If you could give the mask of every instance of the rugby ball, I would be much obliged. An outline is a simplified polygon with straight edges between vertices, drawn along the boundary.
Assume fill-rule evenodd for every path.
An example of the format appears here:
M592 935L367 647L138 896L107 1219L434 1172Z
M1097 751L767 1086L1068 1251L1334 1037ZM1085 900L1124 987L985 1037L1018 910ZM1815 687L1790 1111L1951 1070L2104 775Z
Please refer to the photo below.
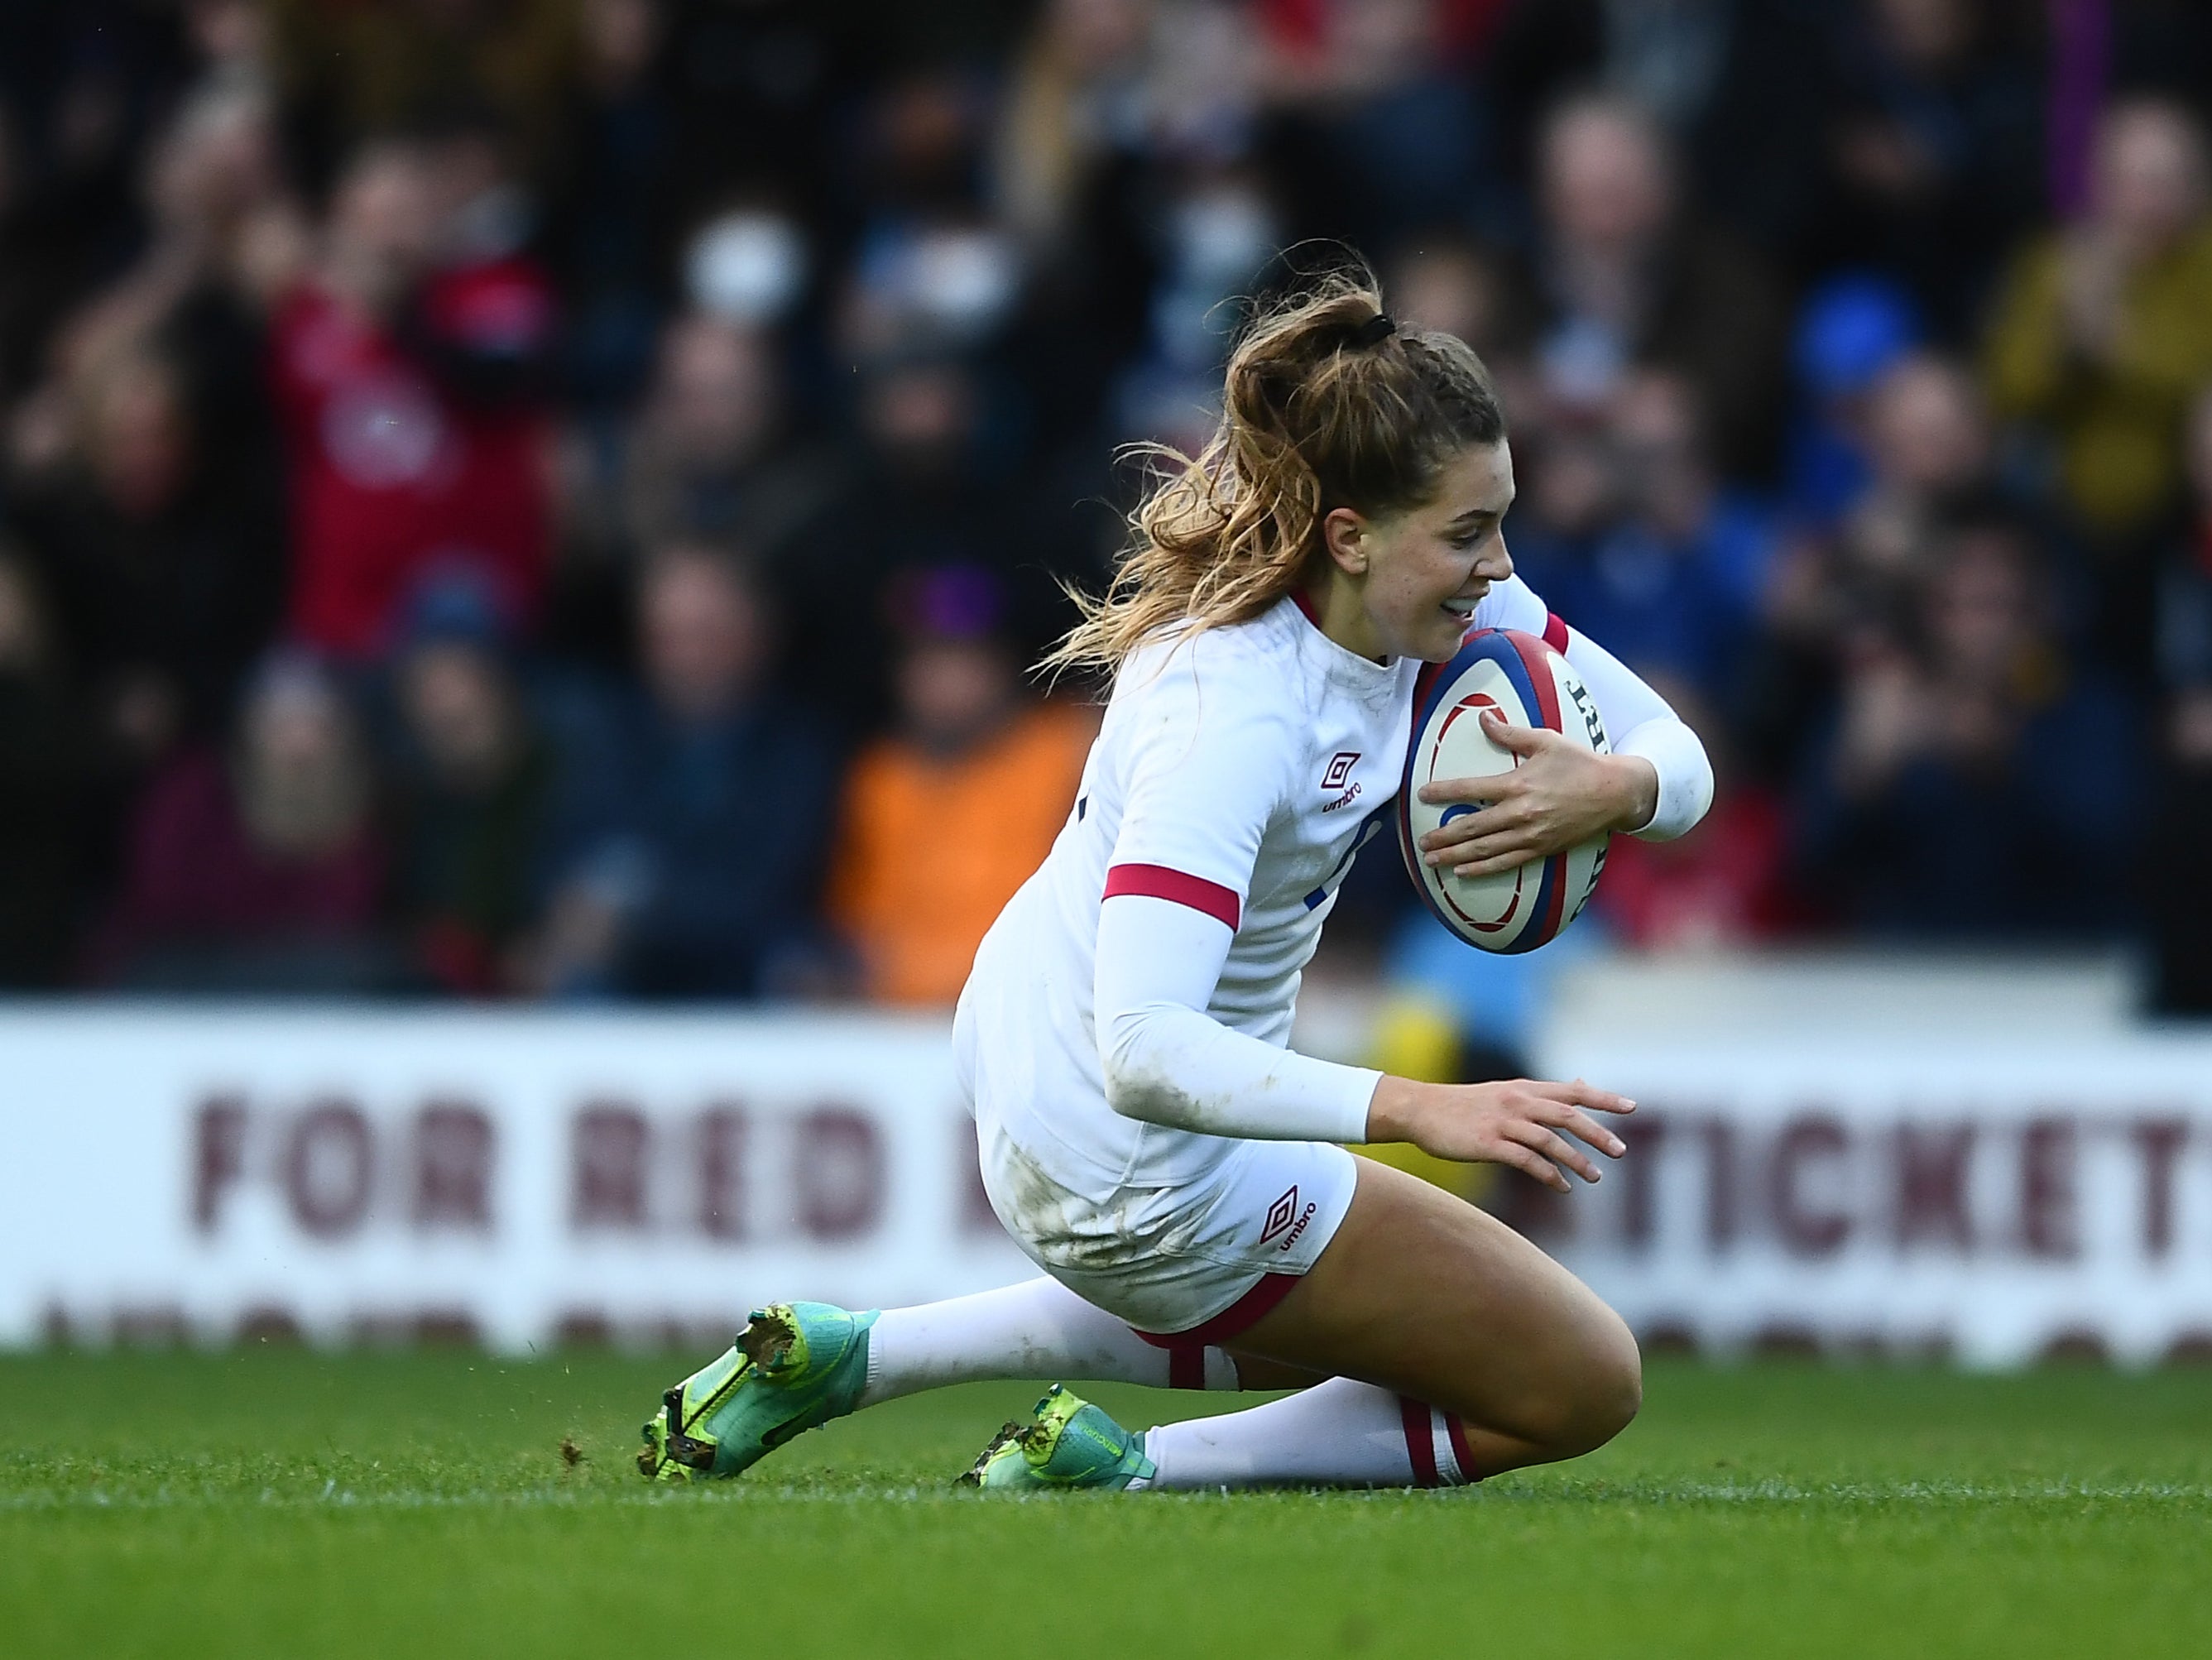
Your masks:
M1602 871L1607 838L1603 837L1505 873L1468 880L1423 862L1417 839L1442 825L1482 810L1474 804L1431 805L1419 799L1419 791L1431 781L1492 775L1518 766L1521 759L1492 741L1483 727L1483 714L1494 710L1511 725L1547 728L1596 753L1609 753L1608 740L1595 701L1565 657L1538 636L1514 630L1481 629L1468 635L1451 660L1424 669L1416 684L1408 751L1396 810L1401 854L1429 911L1461 939L1485 951L1508 955L1532 951L1556 938L1584 907Z

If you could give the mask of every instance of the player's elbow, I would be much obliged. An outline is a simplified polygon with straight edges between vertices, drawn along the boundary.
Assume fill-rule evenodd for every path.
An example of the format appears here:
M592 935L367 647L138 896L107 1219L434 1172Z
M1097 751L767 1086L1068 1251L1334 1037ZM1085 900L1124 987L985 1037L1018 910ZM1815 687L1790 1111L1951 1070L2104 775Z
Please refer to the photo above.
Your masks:
M1660 781L1658 799L1651 822L1635 833L1641 840L1669 841L1686 834L1705 817L1714 800L1716 781L1711 761L1701 740L1688 725L1671 714L1649 721L1633 729L1618 746L1617 752L1638 756L1652 763Z
M1167 1124L1179 1122L1187 1103L1184 1095L1164 1068L1150 1055L1110 1052L1103 1057L1103 1073L1105 1098L1112 1110L1124 1117L1144 1122Z
M1687 800L1684 832L1703 820L1713 806L1717 787L1716 774L1709 754L1694 731L1685 725L1683 730L1687 737L1692 756L1684 786Z
M1101 1046L1102 1081L1108 1104L1120 1116L1141 1122L1173 1125L1186 1122L1191 1105L1188 1093L1176 1079L1170 1055L1156 1022L1143 1010L1116 1016L1109 1025Z

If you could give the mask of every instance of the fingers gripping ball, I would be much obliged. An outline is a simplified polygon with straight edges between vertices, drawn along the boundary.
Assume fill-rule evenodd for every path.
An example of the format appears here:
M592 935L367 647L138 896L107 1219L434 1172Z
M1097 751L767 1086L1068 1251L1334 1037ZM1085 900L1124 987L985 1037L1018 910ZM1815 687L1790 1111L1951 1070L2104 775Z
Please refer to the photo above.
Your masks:
M1450 661L1425 669L1415 690L1410 745L1396 808L1400 843L1409 872L1429 910L1458 937L1486 952L1510 954L1531 951L1557 937L1580 912L1595 887L1606 858L1604 836L1512 870L1470 879L1424 861L1417 844L1421 836L1486 808L1460 802L1437 806L1419 800L1421 787L1437 781L1488 778L1511 771L1521 761L1485 731L1485 717L1494 713L1510 725L1547 729L1597 754L1611 752L1595 702L1564 656L1539 637L1515 630L1484 629L1470 635Z

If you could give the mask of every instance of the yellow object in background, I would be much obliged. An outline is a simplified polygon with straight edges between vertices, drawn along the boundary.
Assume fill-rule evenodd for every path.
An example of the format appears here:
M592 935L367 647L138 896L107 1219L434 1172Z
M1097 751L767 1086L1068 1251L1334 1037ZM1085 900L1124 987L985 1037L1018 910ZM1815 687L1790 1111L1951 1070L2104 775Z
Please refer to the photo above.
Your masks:
M1462 1081L1462 1051L1457 1025L1449 1010L1437 1000L1419 993L1395 994L1384 1004L1376 1020L1370 1063L1391 1074L1425 1082L1449 1083ZM1496 1174L1493 1167L1441 1159L1407 1142L1352 1147L1354 1153L1410 1173L1474 1203L1489 1189Z

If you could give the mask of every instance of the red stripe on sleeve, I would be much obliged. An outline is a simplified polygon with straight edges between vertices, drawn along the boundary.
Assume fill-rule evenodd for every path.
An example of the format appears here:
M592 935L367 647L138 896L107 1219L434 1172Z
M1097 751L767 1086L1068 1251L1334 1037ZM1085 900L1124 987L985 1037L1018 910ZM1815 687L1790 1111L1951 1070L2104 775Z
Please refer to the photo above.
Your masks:
M1234 933L1241 920L1241 899L1234 891L1224 885L1167 867L1148 864L1116 864L1108 870L1102 899L1124 896L1156 897L1184 905L1219 920Z
M1424 1403L1401 1396L1402 1424L1415 1486L1431 1489L1440 1485L1432 1438L1431 1408Z
M1563 655L1568 651L1570 642L1568 625L1555 613L1548 612L1542 636L1546 643Z

